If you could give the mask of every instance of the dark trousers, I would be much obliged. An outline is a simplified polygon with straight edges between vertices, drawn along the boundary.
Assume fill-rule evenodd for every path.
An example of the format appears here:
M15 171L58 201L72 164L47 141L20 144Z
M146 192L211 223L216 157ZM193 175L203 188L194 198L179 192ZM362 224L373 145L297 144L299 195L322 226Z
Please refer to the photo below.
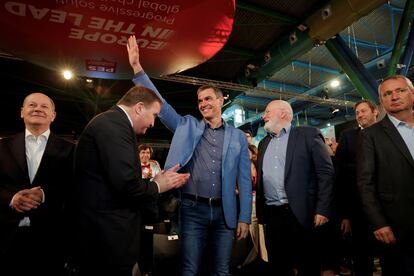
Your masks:
M382 270L382 276L414 276L414 248L403 248L398 245L386 245L384 244L381 248L381 255L380 259Z
M62 252L62 244L56 244L57 241L51 242L44 236L31 227L18 227L8 242L8 248L5 250L1 250L0 259L0 275L11 275L15 276L26 275L62 275L64 271L64 260Z
M298 275L303 276L315 276L320 275L320 268L318 260L318 254L315 254L314 242L314 234L312 230L306 229L299 223L288 205L282 206L266 206L265 215L267 219L265 237L266 235L266 246L268 254L269 264L270 270L268 275L289 276L294 275L294 270L298 270Z
M373 276L374 254L374 248L376 247L377 243L373 234L373 232L369 230L365 216L354 217L351 221L352 231L352 248L353 268L355 276Z
M131 276L133 267L132 265L112 265L106 264L103 262L90 262L92 263L85 264L81 264L77 266L75 275L78 276Z
M319 245L312 251L319 256L319 261L322 271L329 270L338 271L341 258L340 246L341 244L341 235L339 222L336 220L331 220L325 224L314 229L315 239Z

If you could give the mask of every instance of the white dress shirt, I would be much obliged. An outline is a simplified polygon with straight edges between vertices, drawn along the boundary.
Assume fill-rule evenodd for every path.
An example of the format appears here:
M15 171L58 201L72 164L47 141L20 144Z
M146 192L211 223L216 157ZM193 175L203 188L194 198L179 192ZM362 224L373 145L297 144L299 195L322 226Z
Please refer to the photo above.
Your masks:
M25 134L25 139L26 159L27 163L30 182L32 183L35 176L39 167L41 160L45 150L46 146L50 133L50 129L49 129L36 138L30 131L26 129Z
M34 136L30 131L26 129L25 132L25 142L26 158L30 183L32 183L39 167L41 160L45 150L46 146L50 133L50 129L49 129L37 137ZM29 217L24 217L19 223L19 227L26 226L30 226L30 221ZM44 193L42 189L43 196L42 203L46 199ZM13 196L12 203L14 199Z

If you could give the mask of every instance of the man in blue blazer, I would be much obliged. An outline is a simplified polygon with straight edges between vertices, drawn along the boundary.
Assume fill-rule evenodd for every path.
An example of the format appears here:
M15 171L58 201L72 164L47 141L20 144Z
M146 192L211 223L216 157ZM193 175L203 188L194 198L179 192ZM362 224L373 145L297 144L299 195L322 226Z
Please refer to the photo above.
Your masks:
M266 244L271 271L271 275L319 275L318 261L315 259L314 236L312 228L325 224L330 216L331 203L333 195L334 169L321 133L318 129L311 127L296 127L291 124L293 113L291 106L286 101L274 100L267 105L263 119L265 123L264 129L269 133L260 143L258 149L258 172L256 201L258 222L266 225Z
M199 275L204 248L208 245L211 253L210 260L211 275L229 275L229 269L235 227L238 239L245 238L248 233L248 225L251 221L252 193L250 166L247 139L243 132L228 125L221 119L221 110L224 99L221 91L213 86L203 86L198 89L198 108L204 119L198 120L191 116L181 116L163 99L142 69L139 60L139 50L135 37L131 36L128 41L128 50L130 62L135 74L134 83L154 90L161 99L163 103L159 116L164 125L174 133L169 153L165 165L166 169L178 163L183 166L182 171L190 172L191 176L187 184L181 190L181 200L180 217L181 227L182 275ZM240 213L237 215L237 207L236 190L239 190L240 206Z

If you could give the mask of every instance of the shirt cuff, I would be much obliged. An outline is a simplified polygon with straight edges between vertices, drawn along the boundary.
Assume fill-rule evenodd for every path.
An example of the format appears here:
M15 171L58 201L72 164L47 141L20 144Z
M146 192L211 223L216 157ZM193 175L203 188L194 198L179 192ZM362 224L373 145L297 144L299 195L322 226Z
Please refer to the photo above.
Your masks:
M40 203L44 203L45 201L45 194L43 190L44 189L40 189L40 190L42 193L43 197L42 198L42 202Z
M134 79L135 79L145 74L144 70L142 68L142 70L135 74L133 78Z

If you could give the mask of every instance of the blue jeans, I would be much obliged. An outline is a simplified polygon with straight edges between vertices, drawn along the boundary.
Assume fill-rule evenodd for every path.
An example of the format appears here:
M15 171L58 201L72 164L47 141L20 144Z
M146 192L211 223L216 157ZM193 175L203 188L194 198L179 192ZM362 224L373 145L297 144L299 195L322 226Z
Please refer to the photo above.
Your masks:
M235 230L226 227L223 211L221 205L216 206L183 198L180 210L181 214L180 218L181 226L181 246L182 268L182 276L190 276L199 275L201 268L203 253L208 245L210 255L208 258L210 262L207 267L211 270L211 275L229 275L229 269L232 251Z

